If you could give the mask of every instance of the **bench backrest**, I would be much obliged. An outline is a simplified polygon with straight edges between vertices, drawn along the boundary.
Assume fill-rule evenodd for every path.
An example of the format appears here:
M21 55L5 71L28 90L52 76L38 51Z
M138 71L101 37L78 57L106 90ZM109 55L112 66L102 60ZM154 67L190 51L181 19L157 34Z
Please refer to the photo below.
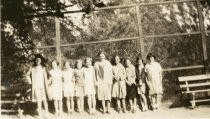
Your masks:
M180 86L181 87L179 88L186 89L182 91L182 93L186 93L195 92L196 89L194 88L199 87L201 87L205 89L203 90L204 92L206 88L205 87L209 86L210 88L210 74L204 74L202 75L187 76L183 76L178 78ZM210 89L206 89L209 90L210 90Z

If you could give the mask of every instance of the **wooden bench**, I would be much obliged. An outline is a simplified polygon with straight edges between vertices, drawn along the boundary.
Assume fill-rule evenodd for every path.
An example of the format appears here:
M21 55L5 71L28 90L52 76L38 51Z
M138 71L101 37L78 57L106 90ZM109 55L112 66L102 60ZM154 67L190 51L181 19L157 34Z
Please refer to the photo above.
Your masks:
M204 74L202 75L187 76L183 76L178 78L180 86L181 92L183 94L191 94L192 96L192 100L191 98L190 102L192 106L192 108L195 108L197 102L201 102L210 101L210 98L206 99L196 99L196 94L199 93L208 92L206 93L210 92L210 74Z
M23 88L23 85L22 87L18 86L10 87L2 86L1 87L1 114L4 114L13 113L17 114L18 117L21 117L23 112L24 111L20 108L20 104L22 103L26 103L24 102L31 101L25 98L28 98L24 95L22 95L22 90L20 89ZM26 91L25 89L24 94L30 93L30 88L29 90L27 86L28 91L27 89ZM17 87L21 88L19 89Z

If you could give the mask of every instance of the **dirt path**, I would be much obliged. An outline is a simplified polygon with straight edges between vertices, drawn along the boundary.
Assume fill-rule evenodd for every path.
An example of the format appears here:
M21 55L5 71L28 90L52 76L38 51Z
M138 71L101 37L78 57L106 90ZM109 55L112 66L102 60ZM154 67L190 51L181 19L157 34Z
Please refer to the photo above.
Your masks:
M65 113L61 116L56 118L51 112L48 116L48 117L43 116L42 119L99 119L97 118L104 119L145 119L161 119L165 118L169 119L178 118L192 119L203 118L210 119L210 105L201 105L197 107L194 109L190 109L186 107L173 108L169 108L170 104L163 104L161 109L158 111L152 112L154 111L141 112L139 109L135 114L131 113L123 114L119 114L114 110L112 108L112 114L104 114L104 115L97 111L98 112L94 115L91 115L91 116L87 113L81 114L81 115L77 113L76 112L69 116L65 115L67 114ZM12 115L2 115L1 119L16 119L17 117L18 116ZM38 119L38 117L30 115L25 115L24 114L23 119Z

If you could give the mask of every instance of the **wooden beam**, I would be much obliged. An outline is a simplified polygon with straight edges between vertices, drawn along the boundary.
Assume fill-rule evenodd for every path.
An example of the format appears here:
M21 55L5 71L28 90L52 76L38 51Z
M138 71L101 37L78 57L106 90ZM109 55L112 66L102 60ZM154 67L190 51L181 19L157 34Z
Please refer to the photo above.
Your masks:
M204 65L197 65L195 66L188 66L182 67L168 68L162 70L164 71L171 71L182 70L195 69L204 68Z
M139 6L136 6L136 10L137 20L138 32L139 38L137 42L137 46L140 47L136 49L139 49L141 54L141 58L145 59L146 58L145 54L144 45L144 39L143 34L142 25L141 21L142 17L140 13L140 12L139 8L140 10Z
M200 1L195 2L197 3L198 12L199 20L199 25L201 33L202 42L203 56L203 60L205 68L204 69L206 73L208 73L207 68L208 70L207 64L208 66L207 59L208 61L207 48L207 40L205 32L205 28L203 20L204 22L204 20L202 12L202 10Z
M197 35L202 33L199 31L197 32L185 33L181 33L167 34L161 35L157 35L143 36L146 38L156 38L169 37L180 36L193 35Z
M124 38L116 39L107 40L95 41L86 42L76 43L66 44L62 44L59 46L64 47L70 46L81 45L86 45L93 44L104 43L113 42L122 41L131 40L135 40L139 39L138 35L137 37ZM144 38L154 38L169 37L180 36L193 35L197 35L202 33L199 31L198 32L186 33L180 33L170 34L162 35L158 35L144 36ZM39 49L53 48L57 47L54 45L50 45L52 46L42 46L36 47ZM206 31L204 32L210 33L210 31Z
M97 41L85 42L77 43L65 44L61 44L62 47L72 46L81 45L97 44L102 43L116 42L121 41L134 40L138 39L140 37L130 37L132 38L127 38L115 39L105 40Z
M56 36L56 55L57 57L56 58L60 65L61 63L61 54L60 41L60 23L59 18L55 17L55 22Z

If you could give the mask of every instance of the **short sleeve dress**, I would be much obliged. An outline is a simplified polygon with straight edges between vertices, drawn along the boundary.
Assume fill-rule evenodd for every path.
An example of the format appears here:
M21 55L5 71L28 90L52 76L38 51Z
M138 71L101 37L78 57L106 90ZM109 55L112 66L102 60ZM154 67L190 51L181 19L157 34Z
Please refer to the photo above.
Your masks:
M39 66L33 66L35 67L31 67L27 73L28 78L31 79L32 85L32 100L33 102L45 100L47 99L47 97L46 99L48 90L47 81L47 76L45 67Z
M96 75L97 87L97 96L98 100L111 100L111 89L113 76L112 67L111 63L107 60L103 60L105 61L96 62L94 66Z
M53 100L62 100L63 96L62 92L63 94L62 87L63 87L62 82L62 73L60 69L53 69L49 71L49 73L51 77L52 83L51 85L52 97Z
M69 68L71 69L64 70L62 71L63 81L63 93L64 97L73 97L74 95L74 86L73 73L73 69Z
M75 82L75 96L77 97L81 97L85 96L85 88L84 90L85 82L85 77L84 68L80 68L82 69L74 69L73 78L74 76Z
M146 76L146 82L149 88L149 93L150 95L157 94L161 94L163 93L162 84L162 75L159 74L162 72L162 68L159 63L155 62L151 63L146 64L145 68Z
M113 67L113 78L114 82L113 80L112 91L112 97L119 98L125 98L126 96L126 85L125 81L126 77L126 72L124 66L122 64L118 64L114 66Z
M93 66L89 67L84 68L85 76L85 95L95 95L96 94L95 79L95 71L93 67Z

